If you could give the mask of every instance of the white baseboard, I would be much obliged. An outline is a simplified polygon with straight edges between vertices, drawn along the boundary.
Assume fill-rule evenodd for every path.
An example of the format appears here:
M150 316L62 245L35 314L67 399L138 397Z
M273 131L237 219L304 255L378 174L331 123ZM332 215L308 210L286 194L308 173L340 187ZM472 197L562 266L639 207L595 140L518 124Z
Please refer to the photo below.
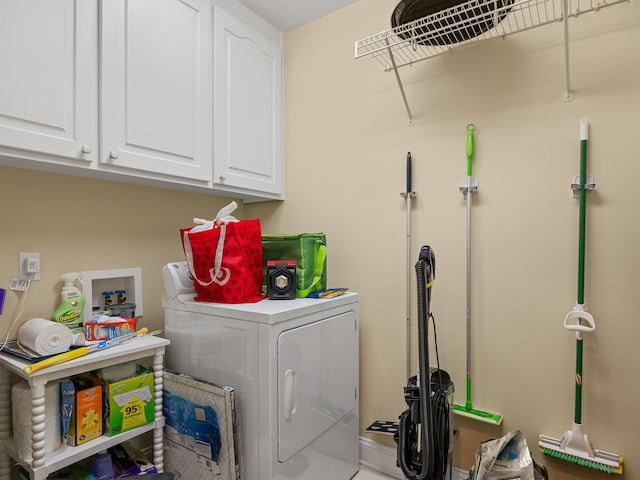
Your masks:
M396 464L396 449L364 437L360 437L360 464L368 468L385 474L398 479L404 479L401 469Z
M365 467L370 469L400 480L404 480L404 476L401 470L396 464L397 458L397 454L396 449L364 437L360 437L360 464ZM468 472L457 467L452 467L452 480L466 480L468 477Z

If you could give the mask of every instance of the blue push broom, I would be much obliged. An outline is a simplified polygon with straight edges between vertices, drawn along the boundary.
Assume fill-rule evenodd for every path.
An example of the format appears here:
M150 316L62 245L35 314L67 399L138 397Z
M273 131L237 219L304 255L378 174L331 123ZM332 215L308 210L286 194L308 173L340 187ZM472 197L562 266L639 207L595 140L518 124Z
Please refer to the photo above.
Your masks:
M564 329L576 332L576 361L574 422L571 430L566 431L561 439L540 435L539 440L539 447L543 454L585 467L612 474L622 474L623 466L623 456L599 450L593 448L588 437L584 432L581 418L582 388L583 333L592 332L595 328L595 322L592 315L584 310L585 239L586 223L586 215L587 175L587 158L588 126L587 121L583 119L580 126L580 153L581 157L579 185L574 185L579 191L579 244L578 267L578 287L577 302L573 310L566 315L564 322Z

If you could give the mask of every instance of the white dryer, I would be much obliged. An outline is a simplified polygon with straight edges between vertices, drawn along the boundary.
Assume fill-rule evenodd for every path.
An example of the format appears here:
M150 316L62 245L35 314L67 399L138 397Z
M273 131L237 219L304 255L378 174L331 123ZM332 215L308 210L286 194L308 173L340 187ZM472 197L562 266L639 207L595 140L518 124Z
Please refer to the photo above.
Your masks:
M166 364L170 369L199 379L233 387L236 391L241 476L242 480L344 480L351 478L359 470L359 306L357 293L349 293L330 299L265 300L252 304L232 305L193 301L195 292L185 263L170 263L163 268L165 291L165 333L172 343L167 349Z

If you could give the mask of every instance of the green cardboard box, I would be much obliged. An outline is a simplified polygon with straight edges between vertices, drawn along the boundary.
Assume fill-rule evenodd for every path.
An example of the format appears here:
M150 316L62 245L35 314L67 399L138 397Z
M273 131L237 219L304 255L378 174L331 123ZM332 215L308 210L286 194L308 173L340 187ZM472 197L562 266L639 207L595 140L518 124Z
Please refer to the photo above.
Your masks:
M154 391L154 380L152 371L141 365L136 365L136 376L117 381L108 381L101 377L104 384L104 430L110 437L144 425L154 421L155 414Z

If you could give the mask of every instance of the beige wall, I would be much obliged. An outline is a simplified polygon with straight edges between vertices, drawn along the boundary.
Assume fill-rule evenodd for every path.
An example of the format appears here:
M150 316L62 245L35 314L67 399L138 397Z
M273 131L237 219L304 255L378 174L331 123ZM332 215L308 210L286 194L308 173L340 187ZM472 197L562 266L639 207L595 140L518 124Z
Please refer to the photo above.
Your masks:
M434 247L438 265L432 306L437 322L441 366L454 376L457 402L465 402L465 203L459 189L466 176L466 125L473 122L477 127L474 173L480 184L478 200L472 207L472 295L474 407L502 413L505 423L499 428L455 417L461 432L454 463L468 469L479 441L517 428L523 431L536 458L551 467L553 480L604 477L567 463L540 457L536 444L539 433L559 437L573 422L575 336L561 328L565 315L576 303L578 206L569 187L579 170L579 119L590 120L589 174L595 176L598 191L588 201L586 305L597 321L597 330L585 339L583 422L595 447L626 455L626 478L640 478L635 433L640 429L637 344L640 328L635 307L638 286L640 226L637 211L637 180L640 176L637 141L640 118L640 5L633 1L571 19L571 72L575 100L564 103L564 55L560 23L460 50L400 70L416 123L410 127L393 73L386 73L374 59L353 59L354 42L388 28L395 0L362 0L351 6L285 34L286 201L264 222L271 231L324 230L328 236L330 285L348 287L361 293L361 427L365 436L384 443L387 439L363 431L374 419L395 420L404 407L402 389L405 382L405 247L406 209L400 193L405 187L405 153L412 151L418 195L412 218L413 263L422 244ZM272 206L248 206L250 216L268 216Z
M585 341L584 423L595 447L626 455L626 478L640 478L640 463L634 458L640 393L636 380L640 372L636 343L640 330L635 307L640 229L636 211L636 184L640 174L636 132L640 121L640 7L635 1L572 19L571 65L575 97L571 103L563 102L564 74L561 25L551 25L433 59L401 71L416 124L409 127L395 79L371 59L353 60L353 42L387 28L395 0L362 0L348 8L287 33L285 66L286 202L242 205L238 217L262 219L264 232L326 231L329 240L329 286L345 286L361 294L361 433L381 443L389 440L363 431L375 419L395 420L404 407L402 389L405 383L406 211L400 192L404 189L406 152L412 151L418 196L413 213L413 260L422 244L434 247L438 267L432 306L437 322L441 366L454 376L458 403L465 399L465 203L458 189L466 176L465 127L472 122L477 127L474 175L480 182L479 198L473 207L473 370L475 407L499 412L505 417L501 429L457 417L456 466L470 468L478 442L513 429L522 429L537 459L537 435L560 436L573 420L574 337L561 329L564 316L576 303L577 207L569 187L579 168L578 122L585 116L591 125L589 174L596 177L597 190L588 203L586 304L599 326ZM43 279L29 290L23 317L48 316L55 309L64 271L143 267L145 325L163 327L161 266L183 257L177 231L195 216L212 216L228 199L0 167L1 230L0 285L5 289L18 271L18 251L40 251ZM605 477L568 464L544 458L555 480ZM16 311L18 295L8 290L0 331L3 338Z
M184 260L178 229L192 225L193 216L213 218L220 207L228 203L229 199L146 187L5 167L0 167L0 202L4 207L0 216L2 223L0 231L0 270L2 274L0 286L7 290L5 308L0 320L0 334L3 340L15 316L21 294L9 290L10 280L18 277L18 252L39 252L41 256L41 281L33 282L27 294L22 320L34 317L50 318L58 303L62 282L59 276L66 272L136 267L142 267L144 316L139 323L152 329L163 327L164 315L161 305L163 290L161 271L166 262ZM240 205L240 217L244 208Z

